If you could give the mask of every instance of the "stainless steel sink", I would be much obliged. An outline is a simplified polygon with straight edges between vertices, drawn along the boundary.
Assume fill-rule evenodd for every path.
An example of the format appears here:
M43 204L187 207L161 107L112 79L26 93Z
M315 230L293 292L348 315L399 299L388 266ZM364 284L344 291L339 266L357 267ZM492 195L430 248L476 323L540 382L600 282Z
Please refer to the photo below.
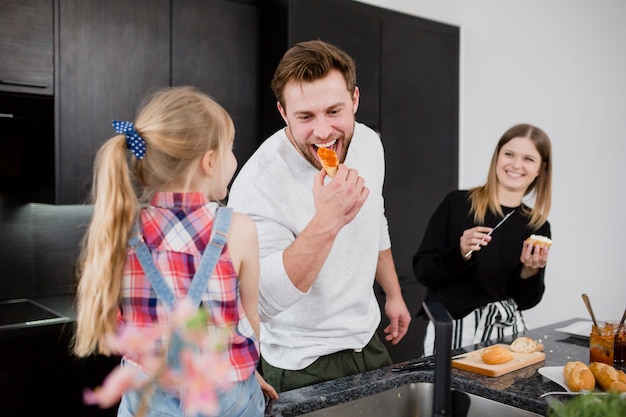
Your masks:
M419 382L406 385L362 398L311 412L303 415L309 417L337 417L352 416L375 417L431 417L433 413L432 406L433 402L434 384L429 382ZM504 404L472 394L467 394L470 400L470 404L467 417L503 416L510 417L533 417L542 415Z

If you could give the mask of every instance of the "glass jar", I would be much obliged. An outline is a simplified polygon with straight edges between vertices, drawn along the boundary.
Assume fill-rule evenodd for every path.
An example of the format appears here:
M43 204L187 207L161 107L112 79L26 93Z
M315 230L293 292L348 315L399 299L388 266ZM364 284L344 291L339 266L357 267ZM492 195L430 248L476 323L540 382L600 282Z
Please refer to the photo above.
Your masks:
M614 339L614 366L617 370L621 370L626 372L626 326L622 326L619 330L619 332L616 332Z
M589 339L590 356L589 362L601 362L613 366L614 364L614 348L615 336L618 325L618 322L607 321L597 327L593 324Z

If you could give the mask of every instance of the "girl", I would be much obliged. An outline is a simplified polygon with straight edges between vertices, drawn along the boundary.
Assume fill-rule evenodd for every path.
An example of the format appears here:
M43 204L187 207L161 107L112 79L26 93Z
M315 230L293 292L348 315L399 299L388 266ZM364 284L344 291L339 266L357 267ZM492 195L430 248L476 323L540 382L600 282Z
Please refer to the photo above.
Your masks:
M95 353L112 354L105 340L122 325L138 327L168 326L172 307L186 296L192 282L201 277L195 276L204 252L208 249L219 203L227 194L227 187L238 165L233 153L234 125L226 111L208 96L190 87L175 87L157 91L140 111L134 123L114 121L113 126L118 134L107 141L96 155L92 193L94 208L92 219L86 234L79 262L77 300L78 309L74 350L79 357ZM205 274L211 284L203 286L198 296L209 311L211 322L231 331L228 336L229 389L218 392L219 414L226 416L263 416L265 402L260 382L267 395L276 398L276 392L255 372L259 357L258 277L259 260L256 228L250 217L234 212L217 265ZM148 407L147 415L178 416L184 414L180 392L155 386ZM128 244L133 235L148 248L148 263L156 267L166 285L165 292L173 296L169 305L155 288L152 274L147 274L136 243ZM119 416L135 415L141 399L141 391L131 389L124 393L118 411ZM139 357L124 356L121 367L135 367L147 375L148 364Z
M532 233L551 238L550 224L547 220L551 204L552 155L549 137L540 128L527 124L520 124L512 127L503 134L493 153L486 183L470 190L457 190L448 194L431 217L420 246L413 259L413 270L418 281L427 287L426 300L442 302L454 320L453 349L521 332L527 330L520 311L535 306L541 299L545 289L544 280L549 248L531 244L526 240ZM431 322L427 328L424 349L426 357L433 352L434 330ZM532 208L522 202L529 195L536 197ZM495 231L494 226L507 217Z

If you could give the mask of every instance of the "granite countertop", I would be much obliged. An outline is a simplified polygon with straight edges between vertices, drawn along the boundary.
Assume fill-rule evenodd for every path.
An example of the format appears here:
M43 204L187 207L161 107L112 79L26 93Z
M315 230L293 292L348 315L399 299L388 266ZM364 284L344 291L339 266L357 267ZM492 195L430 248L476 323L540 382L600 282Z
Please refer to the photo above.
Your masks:
M539 398L543 393L566 390L561 386L539 374L538 369L545 366L562 366L569 361L577 361L589 362L588 340L554 330L579 321L588 320L579 318L564 321L528 331L524 334L544 344L545 361L498 377L489 377L453 368L451 382L453 388L543 415L548 413L548 401ZM432 367L418 369L412 371L392 372L392 366L281 393L279 399L270 401L266 408L265 417L291 417L381 392L400 386L416 382L434 382L434 371ZM468 352L497 342L493 341L452 351L452 356ZM510 343L513 338L507 337L497 343ZM409 364L422 361L424 357L402 363Z

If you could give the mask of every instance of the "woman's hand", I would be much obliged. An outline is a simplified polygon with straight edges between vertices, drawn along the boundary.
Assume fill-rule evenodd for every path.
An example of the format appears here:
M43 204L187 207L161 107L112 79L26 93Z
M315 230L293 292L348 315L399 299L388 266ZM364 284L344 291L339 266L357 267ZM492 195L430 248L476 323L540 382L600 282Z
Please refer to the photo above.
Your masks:
M523 265L522 269L519 276L524 279L528 278L538 273L539 269L544 268L547 264L549 253L549 247L542 247L538 245L533 246L532 244L525 241L521 252L520 261Z
M473 251L475 252L480 250L482 247L487 245L491 240L491 236L487 235L492 231L492 228L483 226L477 226L472 228L471 228L464 231L460 239L460 246L461 254L464 258L468 252ZM468 260L471 257L467 257Z

